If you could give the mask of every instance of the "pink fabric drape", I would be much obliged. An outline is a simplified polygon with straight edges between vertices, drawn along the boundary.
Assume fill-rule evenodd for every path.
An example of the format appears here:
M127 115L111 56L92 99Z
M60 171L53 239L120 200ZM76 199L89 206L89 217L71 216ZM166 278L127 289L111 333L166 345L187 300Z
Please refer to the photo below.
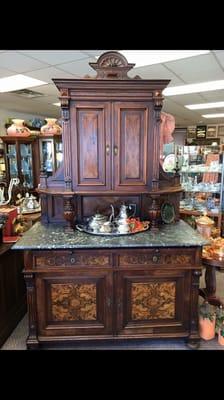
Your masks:
M160 133L160 158L164 157L163 156L163 145L171 142L174 140L172 134L175 128L175 117L170 114L164 113L166 112L161 112L161 116Z

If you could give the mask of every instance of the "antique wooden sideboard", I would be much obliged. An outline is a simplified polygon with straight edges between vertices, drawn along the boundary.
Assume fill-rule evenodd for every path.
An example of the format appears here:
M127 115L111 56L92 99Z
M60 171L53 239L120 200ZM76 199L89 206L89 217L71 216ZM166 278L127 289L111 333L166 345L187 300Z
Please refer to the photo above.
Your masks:
M99 341L105 340L184 337L192 344L198 342L198 318L197 314L199 277L201 273L201 248L204 242L201 237L182 221L179 221L179 202L181 190L178 171L169 177L160 167L160 116L163 100L162 92L170 80L145 80L138 77L131 78L126 74L134 67L119 52L107 52L100 56L96 63L90 63L97 76L80 79L53 79L60 93L63 127L62 135L64 158L64 165L50 178L41 171L39 192L42 206L42 222L33 226L13 248L25 251L25 276L27 287L30 331L27 343L28 349L40 346L59 346L94 340ZM117 211L122 203L135 203L138 217L151 221L151 231L120 237L99 237L75 230L75 224L82 222L97 212L109 215L111 203ZM161 212L166 204L172 212L164 217Z

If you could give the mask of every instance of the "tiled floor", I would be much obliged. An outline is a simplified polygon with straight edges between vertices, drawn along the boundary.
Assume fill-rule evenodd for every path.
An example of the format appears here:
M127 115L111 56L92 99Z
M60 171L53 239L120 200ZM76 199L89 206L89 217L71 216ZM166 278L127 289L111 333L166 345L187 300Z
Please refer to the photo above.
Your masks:
M128 344L122 345L122 350L189 350L186 344L184 339L172 340L153 340L133 341ZM26 350L26 339L28 335L28 319L27 314L21 321L0 350ZM199 350L224 350L224 346L219 345L216 337L215 339L208 341L201 340L200 346ZM224 274L217 272L217 295L224 297ZM103 350L106 348L101 346L90 347L84 346L78 348L81 350L92 350L99 349ZM114 344L113 347L109 347L109 349L114 350L118 349ZM204 286L203 276L201 282L201 286ZM119 351L121 348L119 347Z

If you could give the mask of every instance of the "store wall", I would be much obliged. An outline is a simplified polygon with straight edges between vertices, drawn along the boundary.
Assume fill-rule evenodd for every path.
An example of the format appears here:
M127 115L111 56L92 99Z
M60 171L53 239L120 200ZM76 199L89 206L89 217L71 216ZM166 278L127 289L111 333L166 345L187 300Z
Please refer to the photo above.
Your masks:
M42 116L38 115L20 112L9 110L4 109L0 109L0 135L5 135L6 133L5 124L7 119L10 118L18 118L26 120L31 120L29 119L36 118L45 119L46 116Z

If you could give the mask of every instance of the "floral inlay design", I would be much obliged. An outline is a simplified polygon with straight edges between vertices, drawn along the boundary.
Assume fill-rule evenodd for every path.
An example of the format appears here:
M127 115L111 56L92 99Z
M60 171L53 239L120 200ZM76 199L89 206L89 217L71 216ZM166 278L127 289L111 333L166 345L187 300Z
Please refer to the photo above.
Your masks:
M72 264L79 265L109 265L109 257L107 256L92 256L78 255L74 254L76 255L66 256L62 256L40 257L36 257L36 266L39 267L50 266L52 267L57 266L62 267L67 266Z
M132 320L139 320L160 319L175 318L175 302L176 286L175 282L164 282L162 283L133 283L131 287L131 299L132 309L131 314Z
M168 264L187 264L191 263L191 258L193 257L186 255L168 255L166 256L165 257L165 262Z
M52 316L53 320L62 321L77 321L96 320L96 284L78 284L68 283L66 284L52 284L51 287Z

